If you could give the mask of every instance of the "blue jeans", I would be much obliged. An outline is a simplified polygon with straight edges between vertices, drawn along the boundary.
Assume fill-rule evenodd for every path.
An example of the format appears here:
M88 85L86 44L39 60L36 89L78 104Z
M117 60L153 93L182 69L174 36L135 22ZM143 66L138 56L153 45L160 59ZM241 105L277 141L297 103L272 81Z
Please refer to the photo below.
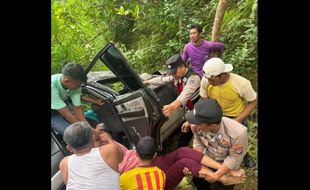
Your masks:
M54 130L58 132L63 136L65 130L70 124L64 117L59 114L60 115L52 116L51 119L51 126Z

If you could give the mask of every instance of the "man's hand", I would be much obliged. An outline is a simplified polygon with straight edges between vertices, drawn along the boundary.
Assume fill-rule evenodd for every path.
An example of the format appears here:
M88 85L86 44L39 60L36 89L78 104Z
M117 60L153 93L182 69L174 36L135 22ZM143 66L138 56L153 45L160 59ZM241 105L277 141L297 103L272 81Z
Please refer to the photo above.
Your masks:
M101 105L105 104L105 101L100 99L97 99L95 102L95 104Z
M242 119L238 117L239 118L235 118L234 120L240 123L242 123Z
M232 170L228 173L227 174L227 175L235 177L240 177L245 176L245 171L242 169L238 169L240 170Z
M162 110L165 116L169 117L175 110L176 108L171 104L163 106L163 109Z
M98 98L93 98L95 97L92 98L84 95L83 97L82 95L82 100L88 102L93 103L99 105L103 105L105 103L104 100L102 100Z
M219 177L216 176L215 173L208 173L203 171L199 171L199 174L205 176L204 178L206 178L204 179L211 183L213 183L217 181L218 181Z
M105 132L105 127L103 123L99 123L94 130L95 130L95 136L96 144L97 146L101 146L107 144L109 144L112 140L112 139L111 135Z
M146 80L144 81L143 82L144 85L149 85L149 83L150 85L149 80Z
M164 105L162 110L165 116L169 117L178 107L182 105L182 104L180 100L177 99L175 100L171 103L168 105Z
M186 167L184 167L183 170L183 174L186 176L192 176L192 174L188 168Z
M188 121L184 122L181 128L181 132L183 133L187 133L189 131L190 127L190 125Z

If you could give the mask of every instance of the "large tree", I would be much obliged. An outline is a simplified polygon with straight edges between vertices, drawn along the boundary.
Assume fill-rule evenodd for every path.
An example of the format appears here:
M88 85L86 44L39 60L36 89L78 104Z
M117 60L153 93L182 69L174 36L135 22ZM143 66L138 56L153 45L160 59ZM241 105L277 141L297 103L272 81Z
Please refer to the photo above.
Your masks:
M212 41L219 41L221 31L221 27L224 15L227 8L227 1L225 0L219 0L219 2L216 11L215 15L214 20L212 31ZM213 51L211 55L213 57L217 57L219 56L219 52L217 51Z

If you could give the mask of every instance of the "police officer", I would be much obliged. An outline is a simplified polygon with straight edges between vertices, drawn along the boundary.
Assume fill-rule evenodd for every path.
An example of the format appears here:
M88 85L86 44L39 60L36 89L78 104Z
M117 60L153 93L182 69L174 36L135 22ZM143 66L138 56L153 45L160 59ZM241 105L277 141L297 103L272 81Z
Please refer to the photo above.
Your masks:
M185 64L179 54L175 54L169 58L166 62L167 68L167 73L171 75L163 77L158 77L142 82L147 85L151 84L159 86L162 85L167 84L172 82L177 89L178 95L177 99L171 103L163 106L163 111L166 116L170 116L178 107L182 105L184 106L186 105L189 110L193 110L193 103L190 99L193 94L199 89L200 85L200 77L191 69L187 67L186 62Z
M180 106L186 106L187 110L192 110L195 104L190 99L199 88L201 79L191 68L188 68L187 64L184 62L179 54L175 54L166 61L167 69L168 76L154 78L149 80L144 81L144 84L148 85L150 84L160 86L169 83L173 83L177 90L178 96L176 100L167 105L163 105L163 112L165 116L169 116ZM178 147L186 146L191 139L193 135L191 131L188 133L181 133L179 137Z
M207 176L212 185L204 180L194 179L194 182L198 190L201 189L206 189L209 185L211 190L226 189L233 189L233 185L228 186L224 186L218 182L216 182L220 177L232 170L239 169L241 163L248 147L248 139L247 128L240 123L223 115L222 109L216 100L207 98L209 99L200 99L195 105L194 110L185 114L185 118L191 125L192 130L194 134L193 148L204 153L215 160L222 163L221 167L211 175ZM183 125L183 128L188 128L188 125Z

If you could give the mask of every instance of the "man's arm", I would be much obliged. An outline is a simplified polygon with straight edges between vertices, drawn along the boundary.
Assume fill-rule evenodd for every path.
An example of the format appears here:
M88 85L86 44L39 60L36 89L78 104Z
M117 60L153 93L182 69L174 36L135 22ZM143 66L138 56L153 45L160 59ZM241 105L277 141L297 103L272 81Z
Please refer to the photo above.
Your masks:
M187 61L189 57L188 53L186 49L187 48L187 44L186 44L183 49L182 54L182 59L185 63Z
M174 81L174 77L170 75L168 76L161 76L148 80L143 81L144 84L147 85L151 85L149 84L158 86L162 85L167 84Z
M66 156L68 157L62 158L64 159L60 162L59 167L61 173L63 177L63 182L64 180L65 185L67 185L68 179L68 158L70 157Z
M230 150L230 152L228 156L221 165L216 172L210 175L209 178L209 182L213 182L217 181L224 175L228 173L232 170L238 169L239 168L244 156L245 155L248 144L247 143L247 133L246 130L243 134L238 137L238 139L234 144Z
M255 108L257 104L257 100L255 99L254 101L248 102L245 106L243 111L235 120L240 123L242 123L242 121L248 117L253 111Z
M257 104L257 97L255 92L252 86L250 81L246 79L243 79L243 81L237 84L236 82L236 86L239 91L240 91L240 95L247 103L245 106L243 111L242 112L235 120L241 123L242 121L250 115L255 108Z
M102 105L106 102L105 101L98 98L92 98L88 96L83 95L81 98L83 101L93 103L98 105Z
M177 98L177 99L168 105L166 105L163 107L163 111L166 116L170 116L179 106L184 105L187 103L187 102L192 96L200 86L200 77L197 75L193 75L189 77L187 82L183 90Z
M200 87L200 83L201 81L199 76L197 75L193 75L189 77L187 82L179 96L177 98L184 106L187 102L199 88Z
M57 110L65 119L71 123L71 124L79 121L79 120L75 115L74 116L66 105L65 107Z
M125 153L128 149L124 147L123 146L112 139L111 135L101 130L105 128L104 127L103 123L99 124L98 124L95 129L95 135L99 135L99 139L98 139L100 148L99 149L102 157L108 165L116 171L118 172L118 165L123 159L123 157ZM112 156L107 156L107 155L111 155Z
M208 85L208 80L204 77L202 77L200 87L200 91L199 93L201 98L206 98L208 97L207 93Z
M221 163L218 162L214 160L210 157L206 155L204 155L201 161L201 164L210 168L212 168L216 170L217 170L221 167Z
M75 117L79 120L77 121L83 121L88 122L86 119L84 115L82 106L73 106L73 109Z
M102 157L108 166L112 167L111 168L117 172L119 172L118 165L122 160L123 159L123 155L121 151L119 149L118 145L112 142L111 143L104 145L100 147L99 148L100 153Z
M219 178L228 173L232 170L231 169L227 167L224 163L222 163L219 169L215 172L210 174L209 177L209 182L211 182L211 183L219 180Z
M221 54L223 52L225 47L224 43L215 41L208 41L209 44L212 51L219 51Z
M177 99L175 100L171 103L167 105L164 105L162 110L165 116L170 116L178 107L182 105L182 102L179 100Z
M248 135L247 130L244 126L245 129L243 133L242 133L237 137L233 140L231 148L229 150L229 155L225 158L223 163L229 168L233 170L240 168L240 165L243 160L243 158L247 151L248 147Z
M222 163L220 167L214 174L210 176L211 181L210 182L218 181L220 177L226 174L232 170L235 170L240 168L240 165L247 150L248 146L248 136L247 129L245 129L244 132L239 135L233 143L231 148L229 150L229 154L225 159L223 163Z

